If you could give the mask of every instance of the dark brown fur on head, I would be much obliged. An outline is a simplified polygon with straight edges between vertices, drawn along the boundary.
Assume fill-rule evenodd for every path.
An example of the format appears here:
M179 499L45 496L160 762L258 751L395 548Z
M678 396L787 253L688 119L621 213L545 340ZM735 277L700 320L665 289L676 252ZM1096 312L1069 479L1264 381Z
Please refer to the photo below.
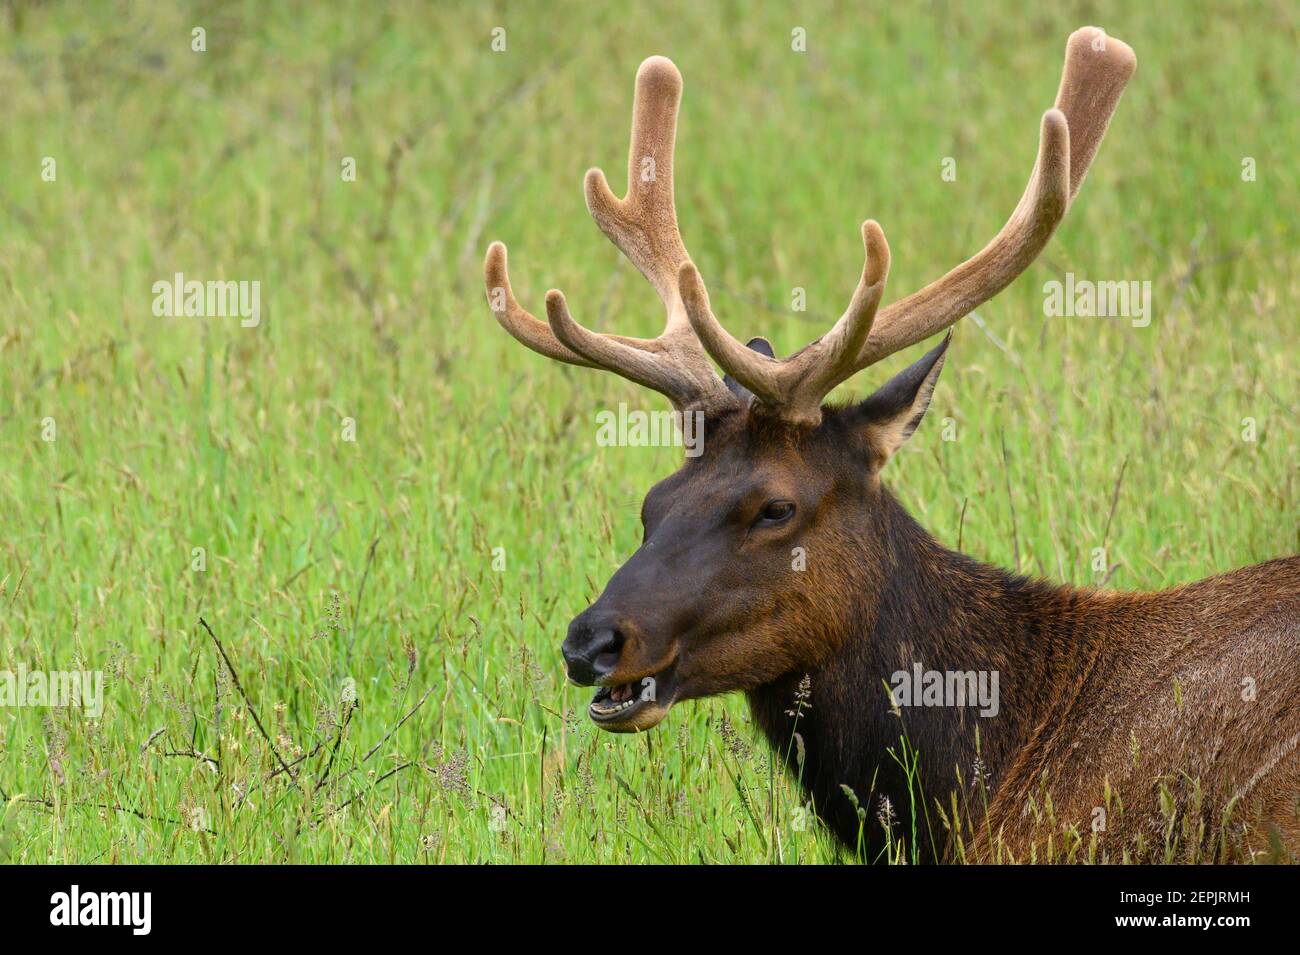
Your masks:
M754 401L705 420L704 452L650 489L643 505L644 540L641 547L614 576L599 599L572 624L564 647L573 675L594 677L604 686L640 685L642 680L654 680L654 698L601 725L612 730L642 730L661 719L671 705L692 698L759 687L792 672L814 668L839 649L862 619L871 617L881 577L877 539L867 532L885 497L879 470L917 425L930 398L949 342L945 341L866 400L848 407L826 409L818 426L793 424L767 413Z

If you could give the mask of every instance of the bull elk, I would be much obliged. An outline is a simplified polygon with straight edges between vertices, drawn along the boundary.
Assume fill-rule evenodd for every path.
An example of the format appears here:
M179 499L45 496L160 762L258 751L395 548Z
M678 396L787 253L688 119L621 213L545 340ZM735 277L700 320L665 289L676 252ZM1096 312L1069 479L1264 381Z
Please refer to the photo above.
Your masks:
M825 395L856 372L948 328L1010 284L1041 252L1076 196L1137 60L1129 46L1093 27L1070 35L1056 105L1042 116L1037 157L1027 188L1007 223L981 251L923 289L880 309L891 254L879 224L864 222L865 267L847 308L828 334L781 360L763 338L743 344L720 325L679 233L674 205L673 154L682 80L671 60L651 56L636 73L627 196L619 200L596 168L585 179L586 203L598 226L654 286L668 312L665 331L653 340L595 333L576 322L559 290L546 293L546 323L521 308L510 287L505 246L493 242L484 262L488 296L497 321L525 347L557 361L608 370L667 396L678 413L703 413L708 429L703 453L651 488L642 505L643 541L594 602L571 622L562 649L571 682L598 687L588 711L596 726L614 732L647 731L683 700L743 690L756 723L792 771L817 814L845 844L874 859L886 842L875 806L891 805L927 860L953 856L953 837L928 812L945 792L986 780L988 801L972 850L983 859L1041 859L1043 796L1050 796L1057 840L1064 826L1087 836L1098 807L1112 807L1100 844L1116 857L1160 843L1170 799L1213 824L1227 810L1241 846L1300 848L1300 649L1300 557L1279 559L1159 593L1129 593L1063 586L1009 574L945 548L916 524L881 481L882 468L919 425L935 388L951 335L864 400L843 406L823 405ZM924 671L999 677L997 714L979 717L965 705L902 706L894 676ZM904 732L920 762L906 769L895 751ZM790 557L797 547L808 555L802 569Z

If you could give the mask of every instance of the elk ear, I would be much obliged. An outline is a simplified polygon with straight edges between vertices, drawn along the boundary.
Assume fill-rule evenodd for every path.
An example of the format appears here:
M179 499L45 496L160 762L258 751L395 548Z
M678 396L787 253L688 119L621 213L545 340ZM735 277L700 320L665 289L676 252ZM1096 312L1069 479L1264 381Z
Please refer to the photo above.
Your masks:
M752 401L754 396L752 392L741 384L728 373L723 378L724 385L747 406ZM747 342L747 347L752 350L771 358L775 357L773 348L768 340L762 337L754 337Z
M896 375L851 410L855 431L867 440L873 460L873 468L877 470L907 441L916 429L929 405L940 373L951 337L950 331L943 342L916 362Z

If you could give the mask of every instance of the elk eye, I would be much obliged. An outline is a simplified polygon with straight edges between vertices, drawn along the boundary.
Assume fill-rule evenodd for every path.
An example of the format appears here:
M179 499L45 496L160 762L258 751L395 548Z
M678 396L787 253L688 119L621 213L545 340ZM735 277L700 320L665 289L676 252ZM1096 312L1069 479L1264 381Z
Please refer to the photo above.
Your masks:
M762 509L755 524L766 526L772 526L781 524L788 520L795 512L795 504L789 501L778 500L770 502Z

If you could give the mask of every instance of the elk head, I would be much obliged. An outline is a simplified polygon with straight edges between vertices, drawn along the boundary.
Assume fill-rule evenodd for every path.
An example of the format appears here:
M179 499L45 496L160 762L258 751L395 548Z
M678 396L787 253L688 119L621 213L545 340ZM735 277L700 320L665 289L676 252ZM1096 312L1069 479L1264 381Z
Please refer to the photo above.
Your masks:
M484 264L489 301L499 323L522 344L551 359L610 371L666 395L678 412L703 414L707 436L702 454L652 488L642 506L643 544L612 578L598 600L573 620L562 648L572 682L599 687L588 713L602 729L640 731L657 724L675 702L733 690L752 689L786 675L811 669L849 633L854 615L870 614L872 594L882 585L882 543L866 532L883 493L879 475L884 464L915 430L930 400L945 355L947 339L859 404L823 408L824 396L859 370L947 328L1007 286L1035 259L1061 221L1084 177L1136 62L1130 47L1093 27L1071 34L1055 106L1042 116L1038 154L1027 188L1007 223L981 251L920 291L879 309L890 260L884 233L872 219L861 226L866 255L862 276L844 314L824 337L781 360L761 338L743 344L721 327L677 228L673 187L673 151L682 80L671 60L651 56L637 71L626 197L616 198L599 169L587 172L586 203L599 228L623 251L658 292L668 314L665 330L654 340L595 333L574 321L559 290L546 293L547 323L524 311L510 290L504 245L492 243ZM709 356L728 374L719 379Z

